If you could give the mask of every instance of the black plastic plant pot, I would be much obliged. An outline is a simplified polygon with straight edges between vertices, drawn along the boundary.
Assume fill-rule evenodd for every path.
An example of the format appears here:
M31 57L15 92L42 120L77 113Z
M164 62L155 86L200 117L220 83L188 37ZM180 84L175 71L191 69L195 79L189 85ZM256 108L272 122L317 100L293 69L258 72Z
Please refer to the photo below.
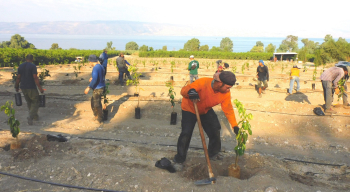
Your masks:
M171 115L171 119L170 124L172 125L176 125L177 119L177 112L172 112Z
M315 83L313 83L312 86L312 90L315 90Z
M135 117L136 119L140 119L141 117L140 108L138 107L136 108L135 109Z
M45 95L39 95L39 107L45 107L45 101L46 103L45 99Z
M103 119L104 121L108 120L108 109L104 109L103 112Z
M20 93L16 93L15 96L16 107L17 106L21 106L22 105L22 101L21 94Z
M134 93L134 97L138 97L140 95L138 93Z

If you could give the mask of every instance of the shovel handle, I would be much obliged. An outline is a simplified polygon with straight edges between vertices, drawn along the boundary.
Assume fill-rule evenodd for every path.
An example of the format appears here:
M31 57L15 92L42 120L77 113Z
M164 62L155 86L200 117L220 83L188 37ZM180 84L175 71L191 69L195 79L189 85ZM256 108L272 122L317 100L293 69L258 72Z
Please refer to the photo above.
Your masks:
M192 103L194 103L194 106L196 114L199 130L204 151L208 167L209 177L211 178L215 177L214 176L211 165L209 157L207 148L205 139L203 129L200 118L197 105L196 101ZM215 181L212 181L212 183L215 183Z

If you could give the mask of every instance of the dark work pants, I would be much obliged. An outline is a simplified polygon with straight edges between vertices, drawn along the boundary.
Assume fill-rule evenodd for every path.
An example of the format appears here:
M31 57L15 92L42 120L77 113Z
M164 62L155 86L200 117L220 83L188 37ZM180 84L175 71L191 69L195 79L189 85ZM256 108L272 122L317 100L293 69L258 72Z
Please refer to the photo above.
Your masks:
M123 82L123 78L124 72L128 78L131 79L132 79L130 75L130 73L127 68L122 67L118 67L119 71L119 82L122 83Z
M106 79L107 67L104 67L105 71L104 76Z
M39 116L38 117L39 101L39 93L37 89L22 89L23 94L27 103L27 104L29 111L29 118L36 120L38 120Z
M192 135L195 125L197 121L196 115L190 112L182 110L182 119L181 124L182 130L178 140L177 147L177 153L175 156L175 161L182 164L186 159L187 153L190 143ZM200 116L201 122L204 130L209 138L209 143L208 148L209 158L219 153L221 149L220 131L221 127L220 123L213 109L211 109L205 114Z
M93 90L93 95L91 99L91 106L94 116L97 117L98 122L102 122L103 120L103 116L102 107L101 98L104 91L104 88L100 88L102 89L97 89Z

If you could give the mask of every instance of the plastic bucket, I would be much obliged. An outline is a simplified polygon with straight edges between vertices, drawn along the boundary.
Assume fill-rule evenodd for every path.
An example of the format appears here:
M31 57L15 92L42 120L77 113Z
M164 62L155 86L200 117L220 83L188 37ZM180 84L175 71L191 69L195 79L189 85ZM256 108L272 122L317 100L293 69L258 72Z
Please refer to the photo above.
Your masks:
M45 101L46 103L45 99L45 95L39 95L39 107L45 107Z
M22 101L21 94L20 93L16 93L15 96L16 107L17 106L21 106L22 105Z
M141 118L140 109L138 106L136 109L135 107L135 117L136 119L140 119Z
M172 125L176 125L177 119L177 113L176 112L172 112L171 114L171 118L170 123Z

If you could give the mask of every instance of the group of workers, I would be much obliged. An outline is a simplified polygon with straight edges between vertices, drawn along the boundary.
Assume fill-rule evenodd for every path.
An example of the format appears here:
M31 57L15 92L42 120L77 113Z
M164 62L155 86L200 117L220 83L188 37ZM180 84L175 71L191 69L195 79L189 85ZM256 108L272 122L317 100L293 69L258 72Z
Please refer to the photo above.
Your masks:
M218 160L222 159L220 134L221 126L218 118L212 107L220 104L222 109L232 128L234 133L238 134L239 129L231 101L231 94L230 89L236 84L236 78L235 74L229 71L224 71L221 60L217 60L217 70L212 78L206 77L198 78L198 74L199 62L195 60L193 55L191 55L188 67L191 83L185 86L181 90L182 100L181 107L182 111L181 130L177 145L177 153L173 160L175 163L180 164L186 160L187 153L195 125L197 121L194 105L196 102L204 131L205 131L209 138L208 153L211 160ZM41 93L45 92L40 85L37 75L37 69L33 63L33 55L26 55L26 62L20 65L18 69L18 75L15 86L17 93L21 87L29 109L28 125L32 125L34 120L38 120L38 88ZM105 50L99 57L92 55L89 56L88 61L93 68L89 86L85 89L84 93L87 94L92 88L93 92L91 100L91 107L96 120L101 123L103 120L101 97L105 89L105 77L107 69L107 51ZM338 82L341 78L348 79L348 67L332 67L324 71L320 78L324 92L325 108L325 112L334 113L331 107L333 93L339 93ZM261 59L257 68L258 88L259 97L263 94L268 86L269 76L268 68ZM130 65L124 58L122 52L117 59L117 66L119 70L119 80L123 84L123 73L128 73L126 65ZM291 71L289 94L291 94L294 81L298 83L297 92L300 88L299 81L299 69L295 64ZM347 96L344 105L348 106L347 100ZM224 63L224 67L227 68L229 64Z

